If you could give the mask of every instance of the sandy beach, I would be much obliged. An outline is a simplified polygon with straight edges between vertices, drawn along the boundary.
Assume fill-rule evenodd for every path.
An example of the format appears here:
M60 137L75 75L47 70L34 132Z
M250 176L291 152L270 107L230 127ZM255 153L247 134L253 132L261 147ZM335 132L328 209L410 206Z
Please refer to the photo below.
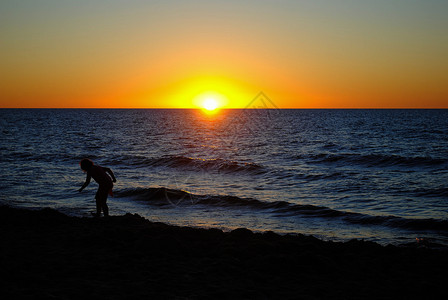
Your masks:
M255 233L245 229L239 229L226 233L216 229L196 229L151 222L137 215L114 216L109 218L82 218L70 217L51 209L37 211L0 207L0 219L2 299L32 298L43 297L51 299L78 299L84 297L104 299L302 299L435 299L446 293L448 258L447 251L430 249L418 244L403 247L383 246L370 242L354 241L343 243L322 241L311 236L295 235L282 236L271 232Z

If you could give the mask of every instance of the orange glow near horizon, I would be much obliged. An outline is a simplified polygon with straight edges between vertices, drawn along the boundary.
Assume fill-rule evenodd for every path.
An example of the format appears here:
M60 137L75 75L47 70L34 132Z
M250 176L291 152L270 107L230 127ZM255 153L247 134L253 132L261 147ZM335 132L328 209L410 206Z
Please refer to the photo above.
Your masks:
M11 0L3 3L0 11L2 46L0 81L0 108L203 108L203 100L197 99L210 92L220 108L248 108L257 94L262 91L280 108L448 108L447 60L448 44L448 19L444 14L448 9L448 1L418 1L410 5L404 0L398 0L392 5L384 1L284 1L280 4L274 1L138 1L130 3L118 1L106 6L99 2L85 4L66 1L46 2L26 1L20 5Z
M167 80L169 83L157 89L149 90L141 92L138 96L142 101L140 107L145 107L145 99L158 99L161 104L160 108L199 108L203 109L206 106L204 102L215 102L216 109L227 108L244 108L251 99L253 98L257 91L249 85L223 76L195 76L178 80Z

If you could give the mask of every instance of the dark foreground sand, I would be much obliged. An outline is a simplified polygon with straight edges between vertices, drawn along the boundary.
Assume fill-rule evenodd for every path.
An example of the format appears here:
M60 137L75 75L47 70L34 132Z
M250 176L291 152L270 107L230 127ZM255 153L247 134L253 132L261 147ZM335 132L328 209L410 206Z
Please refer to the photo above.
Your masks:
M1 290L0 295L1 299L42 298L79 299L85 297L92 299L301 299L439 299L448 296L448 252L417 247L383 247L374 243L355 241L344 243L324 242L309 236L280 236L273 233L255 234L243 228L227 233L217 230L203 230L172 226L150 222L136 215L127 215L103 219L69 217L50 209L31 211L0 207L0 254Z

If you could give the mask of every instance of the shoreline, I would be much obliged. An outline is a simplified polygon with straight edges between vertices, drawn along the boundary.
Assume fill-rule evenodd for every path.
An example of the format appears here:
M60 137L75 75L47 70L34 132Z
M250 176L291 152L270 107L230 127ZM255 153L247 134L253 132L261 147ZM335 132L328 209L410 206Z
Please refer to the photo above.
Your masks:
M418 298L433 299L445 293L446 273L448 266L448 251L431 249L419 244L402 247L355 240L344 242L323 241L311 236L299 235L279 235L273 232L255 233L243 228L227 232L216 229L203 229L170 225L150 221L134 214L104 218L90 218L70 217L52 209L30 210L0 206L1 271L5 288L3 294L8 298L24 298L47 297L59 299L72 299L89 296L105 299L113 299L149 297L157 299L231 299L397 299L414 299Z

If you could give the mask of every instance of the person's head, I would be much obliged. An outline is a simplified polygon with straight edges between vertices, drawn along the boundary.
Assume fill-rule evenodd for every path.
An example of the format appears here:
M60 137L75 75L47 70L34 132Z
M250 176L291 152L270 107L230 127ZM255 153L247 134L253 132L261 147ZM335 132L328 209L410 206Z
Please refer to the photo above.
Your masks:
M94 164L90 159L85 158L80 161L80 166L82 170L86 172L90 170Z

